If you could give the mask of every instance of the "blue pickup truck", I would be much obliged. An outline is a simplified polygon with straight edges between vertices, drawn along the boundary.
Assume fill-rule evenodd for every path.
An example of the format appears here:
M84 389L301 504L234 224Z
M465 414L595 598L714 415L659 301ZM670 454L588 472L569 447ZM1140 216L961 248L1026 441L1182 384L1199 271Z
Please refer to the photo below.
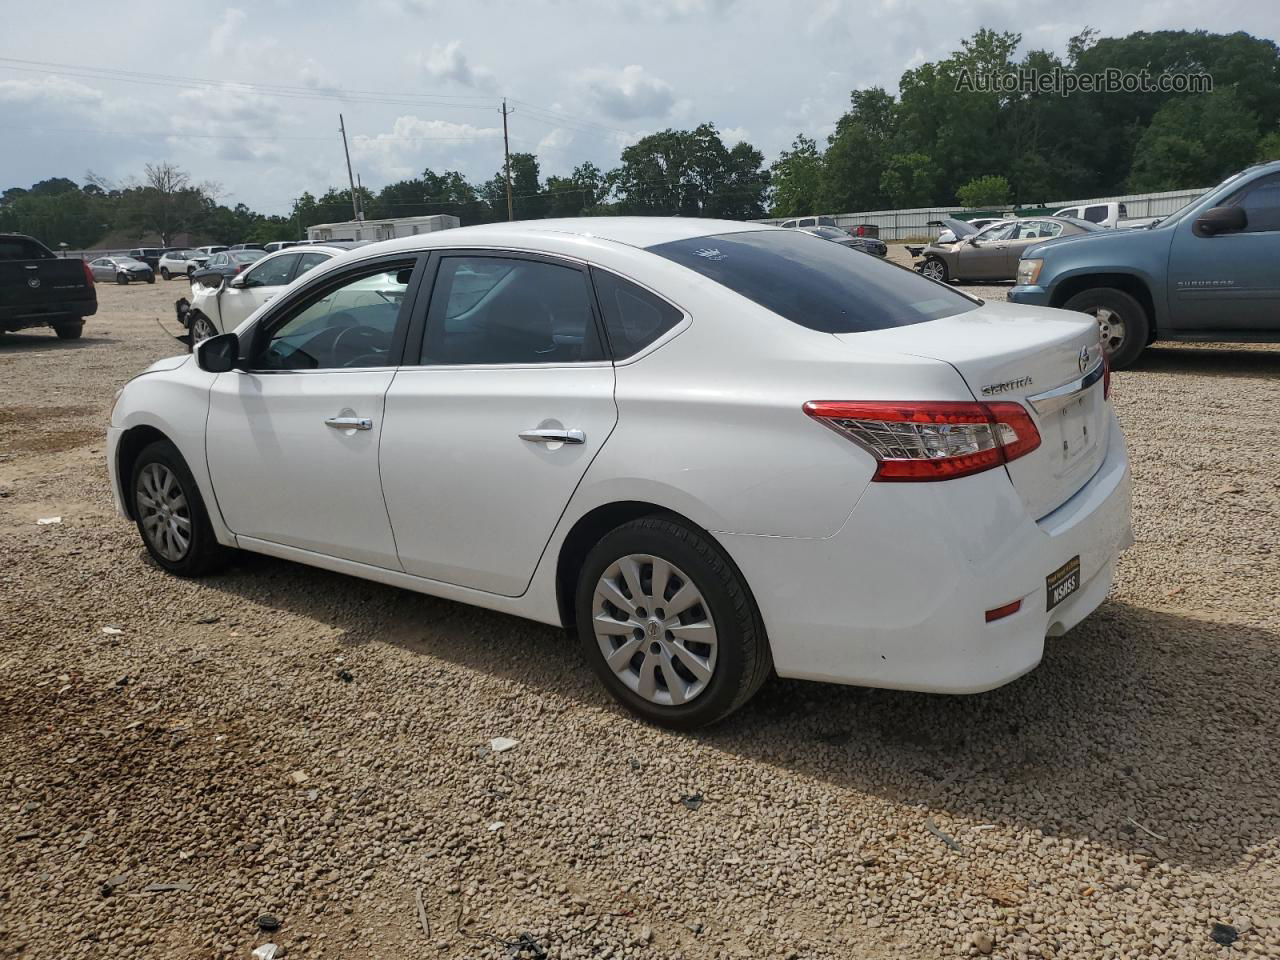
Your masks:
M1148 344L1158 339L1216 341L1280 341L1280 161L1254 165L1234 175L1150 227L1096 232L1044 242L1023 251L1009 301L1089 312L1098 318L1101 335L1114 368L1132 364Z

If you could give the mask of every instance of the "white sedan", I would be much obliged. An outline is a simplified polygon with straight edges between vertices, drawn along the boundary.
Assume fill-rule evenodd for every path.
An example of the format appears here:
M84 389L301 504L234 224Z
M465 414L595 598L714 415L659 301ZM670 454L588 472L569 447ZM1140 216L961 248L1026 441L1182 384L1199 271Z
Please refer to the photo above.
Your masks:
M587 658L616 699L652 722L685 728L713 721L745 703L769 675L957 694L988 690L1026 673L1041 660L1046 635L1064 634L1108 595L1118 554L1130 544L1130 471L1094 320L1078 313L981 301L902 269L795 230L694 219L591 219L490 225L387 241L329 260L232 331L199 343L194 356L162 360L124 387L112 413L107 455L117 503L160 568L188 577L214 570L235 549L254 551L575 629Z
M309 246L303 250L290 248L260 257L252 267L230 276L206 275L191 287L191 303L179 307L179 315L183 323L190 328L193 343L214 335L232 330L297 278L345 251L339 247Z

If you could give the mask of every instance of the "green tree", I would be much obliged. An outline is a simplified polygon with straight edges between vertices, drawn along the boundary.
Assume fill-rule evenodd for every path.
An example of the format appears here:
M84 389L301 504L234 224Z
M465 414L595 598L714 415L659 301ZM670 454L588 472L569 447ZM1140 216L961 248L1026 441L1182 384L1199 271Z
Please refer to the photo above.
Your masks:
M604 176L594 164L587 162L581 164L567 177L548 176L545 181L546 215L552 217L569 217L592 214L598 207L605 193Z
M800 134L793 142L791 150L782 152L777 160L770 166L770 178L772 193L770 215L774 217L787 217L813 213L817 211L821 194L823 165L823 158L815 140Z
M1280 129L1267 134L1260 139L1256 156L1257 162L1263 162L1275 160L1280 160Z
M896 154L887 160L880 178L880 189L891 205L901 208L922 207L932 204L937 196L941 171L928 155L921 153Z
M605 177L610 191L617 198L616 211L625 214L699 216L747 219L762 217L770 173L763 168L763 155L745 141L727 149L713 124L705 123L691 131L669 129L645 137L622 152L622 163Z
M1232 87L1222 87L1209 94L1172 99L1159 109L1139 139L1127 183L1133 191L1160 191L1214 184L1230 173L1253 161L1258 147L1258 121Z
M973 179L956 190L957 201L965 207L982 208L1002 207L1010 202L1010 186L1008 180L1002 176L990 175Z
M821 173L820 206L827 210L844 212L876 209L886 205L887 197L881 185L881 173L891 152L898 122L897 105L893 97L880 87L867 88L850 94L850 109L838 119L835 131L829 138Z

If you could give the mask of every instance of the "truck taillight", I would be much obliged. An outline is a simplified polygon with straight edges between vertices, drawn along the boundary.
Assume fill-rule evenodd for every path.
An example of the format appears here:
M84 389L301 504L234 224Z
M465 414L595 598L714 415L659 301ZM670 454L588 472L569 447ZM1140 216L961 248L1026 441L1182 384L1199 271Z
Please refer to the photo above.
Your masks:
M960 401L886 402L811 401L804 404L805 413L867 450L877 459L874 481L899 482L944 480L973 474L1003 465L1036 449L1042 440L1027 410L1014 402L985 403Z
M91 267L87 260L82 260L82 264L86 285L90 287L94 287L94 279Z

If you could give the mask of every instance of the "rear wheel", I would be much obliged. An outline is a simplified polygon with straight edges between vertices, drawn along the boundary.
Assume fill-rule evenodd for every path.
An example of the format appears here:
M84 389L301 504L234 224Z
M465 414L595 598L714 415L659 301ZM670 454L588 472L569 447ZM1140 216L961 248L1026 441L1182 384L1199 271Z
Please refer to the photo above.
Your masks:
M947 282L949 278L949 271L946 263L942 259L935 256L930 256L924 262L921 268L922 275L930 279L940 282Z
M687 730L719 720L746 702L767 678L772 663L764 628L743 578L718 545L706 535L675 520L653 517L627 523L606 535L587 556L579 578L575 609L583 652L611 694L627 708L650 722Z
M1097 320L1101 340L1112 368L1118 369L1130 366L1147 346L1150 327L1145 308L1133 297L1124 291L1109 287L1099 287L1084 291L1072 297L1064 303L1062 308L1090 314Z
M194 577L210 572L225 563L231 551L217 543L196 483L177 448L167 441L155 441L142 450L134 464L130 481L133 517L149 554L163 568L179 576Z
M146 282L153 285L156 281L155 274L153 273L146 276Z
M56 323L52 325L55 334L59 339L66 340L72 340L81 338L84 325L84 321L68 321Z

